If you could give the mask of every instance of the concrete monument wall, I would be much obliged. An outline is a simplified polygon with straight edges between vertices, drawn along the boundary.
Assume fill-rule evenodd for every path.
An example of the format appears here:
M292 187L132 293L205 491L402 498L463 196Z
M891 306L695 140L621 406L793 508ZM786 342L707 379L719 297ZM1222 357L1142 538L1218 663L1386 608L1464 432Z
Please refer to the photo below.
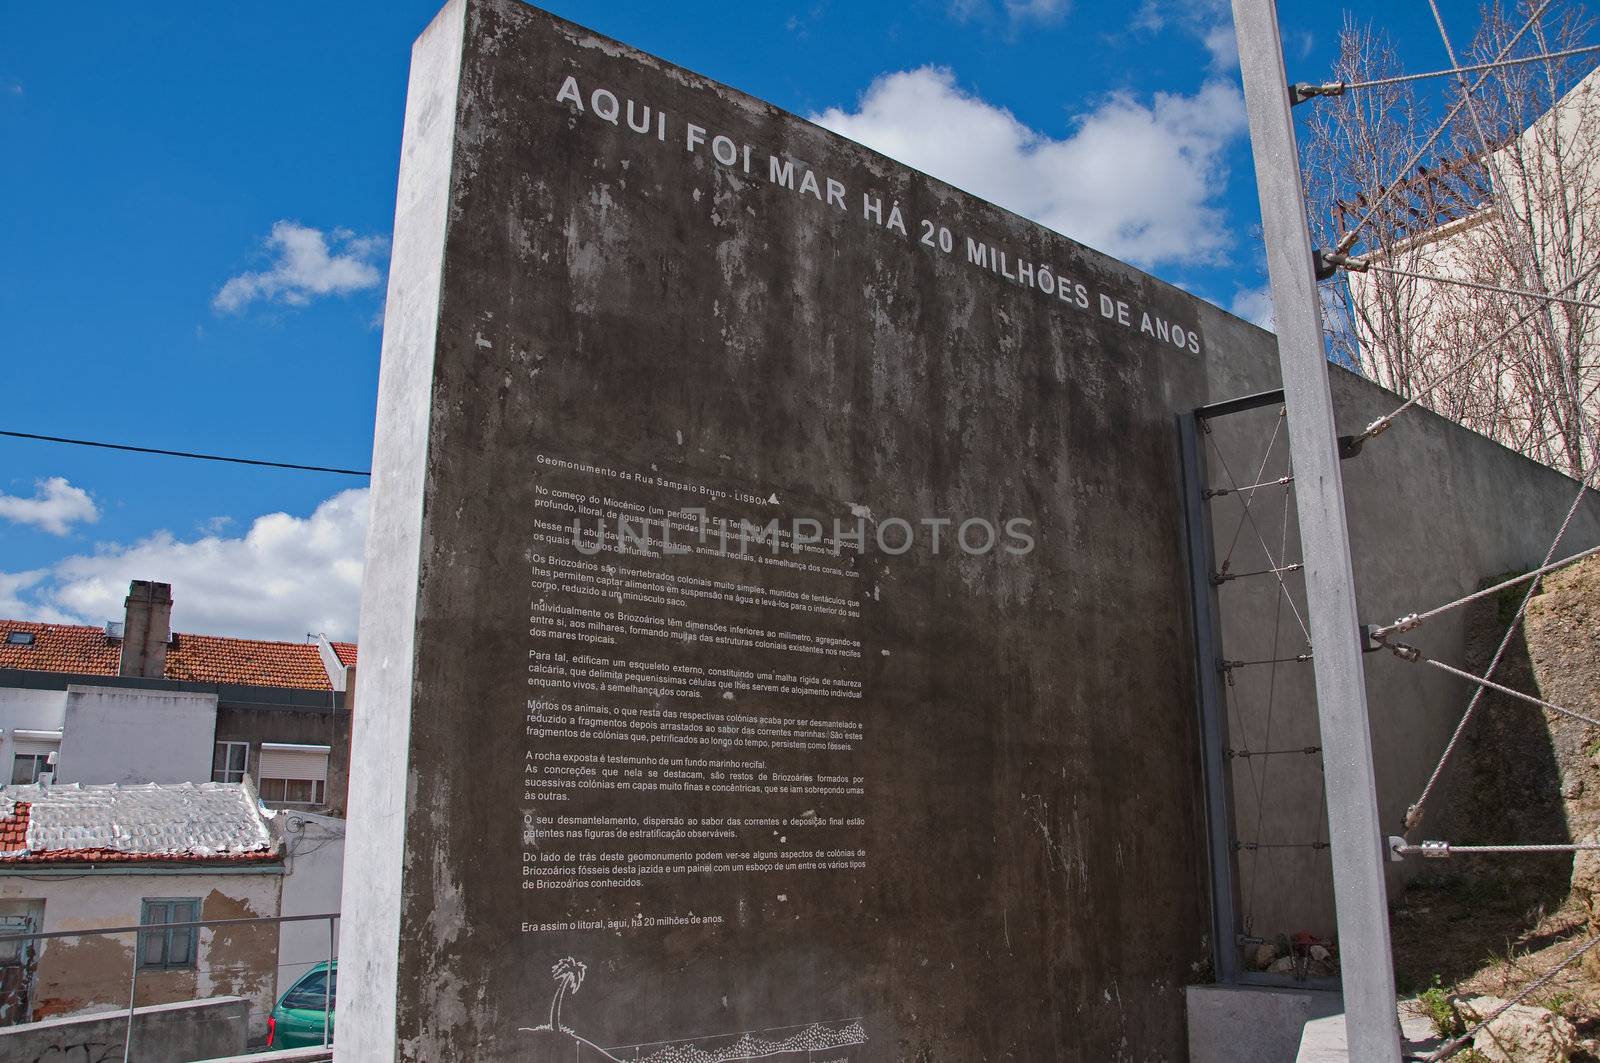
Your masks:
M1212 961L1175 413L1276 384L1271 337L1174 288L752 98L511 0L453 0L416 43L409 91L380 385L351 788L338 1055L343 1060L1023 1060L1181 1059L1183 985L1203 978Z

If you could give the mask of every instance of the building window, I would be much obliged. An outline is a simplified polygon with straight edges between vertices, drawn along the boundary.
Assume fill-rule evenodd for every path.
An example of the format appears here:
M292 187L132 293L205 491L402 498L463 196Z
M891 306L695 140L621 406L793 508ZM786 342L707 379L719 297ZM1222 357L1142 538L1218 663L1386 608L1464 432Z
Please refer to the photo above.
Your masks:
M276 805L314 806L325 804L325 791L330 747L326 746L262 743L259 767L259 793L262 801Z
M275 804L316 805L323 803L325 782L321 780L293 779L265 779L261 781L260 796L263 801Z
M139 935L138 963L141 969L193 969L196 965L196 927L143 931ZM200 902L198 898L146 898L142 903L140 925L154 925L195 921L199 918Z
M41 774L49 771L48 754L19 753L14 755L11 781L12 785L25 785L37 782Z
M247 769L248 743L242 742L217 742L215 746L212 775L212 782L229 783L239 783L243 781Z
M52 761L59 749L60 739L58 732L26 732L19 729L15 734L10 782L14 785L25 785L38 782L41 775L55 771Z

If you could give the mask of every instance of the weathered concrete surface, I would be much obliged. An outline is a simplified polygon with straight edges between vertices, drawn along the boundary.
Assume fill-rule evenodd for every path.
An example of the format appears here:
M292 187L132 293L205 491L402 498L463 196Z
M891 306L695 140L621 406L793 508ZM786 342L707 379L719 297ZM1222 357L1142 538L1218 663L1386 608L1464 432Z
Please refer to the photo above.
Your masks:
M55 775L57 783L164 783L199 782L211 779L217 706L216 695L169 691L134 690L73 684L68 686L61 728L63 732Z
M587 1038L606 1045L863 1015L875 1058L1096 1060L1180 1055L1184 1039L1180 991L1208 954L1172 412L1272 378L1260 335L1174 289L777 110L516 4L468 3L459 101L414 81L406 158L418 127L459 109L453 164L440 319L430 331L394 293L385 350L372 536L358 701L395 714L358 713L352 815L352 862L376 870L347 893L346 1016L398 1012L386 1048L346 1022L339 1032L349 1058L517 1059L517 1029L548 1011L550 963L569 953L589 963L589 982L570 1006ZM595 900L520 891L520 704L528 696L525 569L537 483L559 482L533 460L542 452L791 500L826 518L860 504L879 514L1032 519L1044 534L1027 559L874 557L867 562L865 713L871 793L867 872L779 882L733 876L669 897L676 908L726 912L737 926L675 933L524 935L519 923L592 912ZM681 144L689 121L846 185L849 209L732 169ZM579 114L555 97L567 75L671 115L672 145ZM1082 306L968 262L968 235L1083 285ZM405 851L400 928L372 931L400 944L398 990L381 942L359 946L357 923L400 886L386 844ZM412 290L414 177L438 158L403 174L394 291ZM416 635L406 621L407 566L423 512ZM905 237L861 216L864 192L904 212ZM1145 312L1191 336L1199 353L1139 330ZM950 254L917 243L923 218L959 233ZM424 38L415 70L450 71L446 44ZM1101 295L1130 306L1128 325L1101 316ZM797 815L807 806L767 801L751 808ZM425 460L426 484L400 482ZM1224 349L1233 368L1207 381Z
M244 998L221 996L208 999L138 1007L134 1012L131 1051L127 1058L134 1063L185 1063L241 1054L246 1046L250 1002ZM48 1019L24 1025L0 1028L0 1059L22 1063L110 1063L121 1063L129 1012L124 1008L79 1017Z
M1356 1063L1349 1054L1344 1014L1339 1014L1313 1019L1305 1025L1295 1063ZM1429 1020L1406 1010L1400 1010L1399 1015L1404 1050L1408 1053L1425 1052L1438 1047L1441 1042L1433 1030Z
M84 930L85 935L46 940L40 952L33 1009L35 1018L61 1017L127 1006L134 935L107 936L91 932L99 927L139 925L144 898L195 898L201 900L200 919L209 920L277 914L283 875L266 873L209 873L179 874L70 871L53 875L25 867L0 876L0 899L25 899L43 902L44 931ZM249 1015L252 1034L264 1036L266 1019L275 1000L279 929L270 924L200 929L193 969L142 971L137 983L137 1005L157 1005L223 995L247 997L254 1006Z
M1182 1059L1186 1039L1180 991L1211 962L1174 414L1276 384L1271 337L1156 280L748 97L509 0L456 0L432 24L414 51L381 378L353 777L341 1059L519 1060L549 1036L520 1028L569 1024L597 1045L628 1045L858 1016L867 1039L838 1058L944 1061ZM555 807L523 785L531 751L575 756L577 739L525 740L523 708L531 698L569 698L530 670L530 605L578 603L566 590L529 592L530 559L582 560L540 508L553 490L584 491L582 477L545 458L597 466L662 505L705 489L787 517L1026 518L1039 536L1027 556L865 552L843 577L859 581L862 699L854 706L722 690L718 702L743 712L816 712L831 726L860 718L865 868L799 874L735 871L615 888L524 890L543 843L524 829ZM1352 472L1351 509L1376 550L1362 565L1364 604L1379 615L1477 575L1429 570L1445 534L1468 538L1467 566L1527 552L1560 489L1423 415L1384 437L1400 458ZM1448 715L1432 677L1413 672L1392 685L1395 704L1432 699L1421 713L1381 718L1385 810L1398 804ZM847 803L764 791L743 801L571 791L571 812L824 817ZM1346 432L1388 409L1394 398L1342 374L1335 385ZM566 956L588 965L581 992L552 991L546 974ZM674 697L628 693L611 698L618 712L677 710ZM659 654L674 668L718 662L708 646L686 642ZM719 918L715 924L635 925L629 914ZM738 624L743 614L729 603L705 605L699 619ZM1520 512L1475 519L1511 492ZM714 576L713 562L696 554L681 571ZM629 127L627 100L656 117ZM809 763L785 752L779 771Z
M353 988L359 1007L343 1007L340 1020L341 1053L349 1060L382 1060L396 1056L396 1009L402 985L398 956L402 933L412 932L402 921L411 769L411 719L423 529L422 523L431 402L430 381L437 339L461 54L466 0L451 0L413 47L385 316L371 491L385 502L368 513L359 641L368 662L359 669L356 694L363 710L352 721L352 770L358 749L366 771L352 771L349 796L350 822L341 908L347 947L340 961L347 1001ZM417 986L416 974L407 972L404 985Z
M1485 577L1538 566L1577 494L1576 482L1429 412L1417 408L1404 416L1357 457L1342 464L1362 620L1377 624L1448 602L1476 589ZM1365 656L1381 821L1400 834L1407 807L1416 800L1472 692L1470 685L1429 667L1379 653ZM1335 928L1327 850L1273 849L1238 854L1242 896L1256 936L1305 933L1331 938ZM1318 758L1279 756L1232 762L1240 840L1302 843L1325 839ZM1228 690L1236 747L1256 749L1299 749L1320 745L1310 666L1238 669ZM1282 659L1306 649L1292 608L1278 606L1279 588L1268 578L1237 580L1219 588L1225 657L1236 660ZM1253 482L1278 411L1272 408L1217 424L1211 439L1226 452L1211 462L1212 483L1225 487L1224 460L1241 483ZM1397 397L1348 372L1331 370L1338 432L1351 435L1400 404ZM1456 610L1400 637L1443 662L1468 665L1466 613ZM1232 558L1233 572L1257 571L1270 564L1234 497L1215 499L1219 564L1232 530L1245 523ZM1284 491L1258 492L1252 515L1275 555L1294 561L1301 558L1292 508L1284 524ZM1600 543L1600 508L1592 491L1566 532L1561 555ZM1448 772L1418 836L1449 838L1455 775ZM1286 472L1281 438L1264 480ZM1389 864L1392 888L1421 863ZM1298 578L1289 577L1290 598L1303 617L1305 606Z
M1308 1021L1342 1012L1342 998L1335 992L1259 987L1204 985L1184 989L1190 1063L1295 1063L1304 1027Z
M284 878L279 915L285 916L325 914L339 911L345 852L345 822L339 818L292 812L290 820L298 819L303 826L286 832L288 851L286 858L291 873ZM339 925L337 919L331 932L326 920L284 922L280 926L275 1000L314 965L336 957Z

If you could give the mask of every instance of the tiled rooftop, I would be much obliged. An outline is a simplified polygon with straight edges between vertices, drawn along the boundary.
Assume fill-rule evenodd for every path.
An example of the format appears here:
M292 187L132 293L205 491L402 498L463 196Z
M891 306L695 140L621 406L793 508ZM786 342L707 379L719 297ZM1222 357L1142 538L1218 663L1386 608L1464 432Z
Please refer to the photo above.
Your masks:
M128 786L35 785L0 787L0 865L19 864L268 862L278 859L279 847L252 793L241 784L188 784Z
M88 626L51 624L0 619L0 668L10 668L95 675L116 675L119 669L120 642L108 639L103 629ZM4 638L14 631L34 634L33 645L12 645Z
M164 679L211 683L328 691L331 687L315 642L281 642L178 633L167 651ZM103 628L0 619L0 668L4 668L98 676L116 676L119 671L121 640L109 638ZM342 664L355 665L358 651L354 643L332 643ZM4 640L13 630L34 635L32 645L15 645Z

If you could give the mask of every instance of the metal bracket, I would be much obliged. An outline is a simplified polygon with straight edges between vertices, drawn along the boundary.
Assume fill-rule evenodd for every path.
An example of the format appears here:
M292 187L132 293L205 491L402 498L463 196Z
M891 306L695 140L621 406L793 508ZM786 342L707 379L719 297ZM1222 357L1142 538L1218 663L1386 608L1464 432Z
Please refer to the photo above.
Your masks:
M1336 97L1344 95L1347 87L1343 82L1317 84L1313 83L1292 83L1288 85L1289 97L1291 106L1296 106L1317 97Z
M1370 267L1368 262L1338 250L1328 251L1313 249L1312 253L1314 274L1318 281L1331 279L1341 268L1353 272L1367 272Z

